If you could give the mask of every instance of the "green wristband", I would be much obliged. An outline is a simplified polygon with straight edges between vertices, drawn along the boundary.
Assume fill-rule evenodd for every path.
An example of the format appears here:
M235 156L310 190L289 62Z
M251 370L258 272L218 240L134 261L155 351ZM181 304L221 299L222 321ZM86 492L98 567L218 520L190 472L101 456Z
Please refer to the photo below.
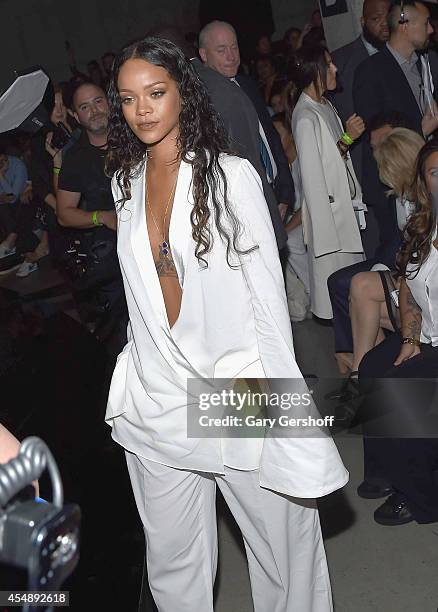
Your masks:
M98 219L97 217L98 211L94 211L92 214L92 221L94 226L101 226L102 224Z
M341 139L346 145L350 146L353 144L354 140L345 132L344 132L341 137Z
M53 167L53 170L54 174L59 175L61 170L61 168L59 167Z

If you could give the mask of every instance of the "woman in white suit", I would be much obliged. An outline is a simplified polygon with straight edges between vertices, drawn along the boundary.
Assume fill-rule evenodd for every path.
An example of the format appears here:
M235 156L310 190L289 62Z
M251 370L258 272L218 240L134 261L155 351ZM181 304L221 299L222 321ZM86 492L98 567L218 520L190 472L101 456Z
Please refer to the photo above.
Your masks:
M365 131L363 121L355 114L347 122L345 133L338 116L330 102L324 96L325 91L336 89L336 69L327 50L323 47L302 48L297 54L293 80L301 93L292 115L292 129L297 151L299 168L304 240L307 246L309 262L311 309L316 316L325 319L332 319L332 310L327 287L327 279L335 271L363 260L364 256L360 232L353 207L353 201L361 202L361 191L348 152L349 145Z
M118 250L130 317L127 344L118 359L111 384L106 419L112 427L112 437L125 448L129 475L146 536L149 585L160 612L212 612L217 555L215 488L218 484L243 534L248 559L254 605L256 612L324 612L332 609L330 587L315 498L342 487L349 478L330 436L311 438L192 438L187 435L189 403L187 379L290 377L302 378L295 361L282 274L273 230L259 177L248 161L227 154L227 142L219 120L196 73L176 46L162 39L149 38L125 48L116 59L109 91L110 123L108 170L113 173L113 189L118 212Z

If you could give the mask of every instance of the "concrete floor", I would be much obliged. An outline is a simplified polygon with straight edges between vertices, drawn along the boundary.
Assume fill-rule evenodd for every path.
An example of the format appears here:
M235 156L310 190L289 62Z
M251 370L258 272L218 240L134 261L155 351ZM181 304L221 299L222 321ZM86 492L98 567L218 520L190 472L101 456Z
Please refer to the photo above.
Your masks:
M362 500L355 491L362 478L362 443L360 438L339 437L336 441L344 462L350 473L350 481L344 489L326 497L319 504L331 578L336 612L438 612L438 524L420 526L415 523L393 528L380 526L373 521L373 511L382 502ZM239 531L220 498L218 504L220 550L218 580L216 586L216 612L249 612L253 611L247 568ZM293 325L297 357L302 371L326 378L338 376L333 354L333 330L311 320ZM16 279L12 276L0 278L0 285L26 293L49 286L55 278L45 262L41 270L25 279Z

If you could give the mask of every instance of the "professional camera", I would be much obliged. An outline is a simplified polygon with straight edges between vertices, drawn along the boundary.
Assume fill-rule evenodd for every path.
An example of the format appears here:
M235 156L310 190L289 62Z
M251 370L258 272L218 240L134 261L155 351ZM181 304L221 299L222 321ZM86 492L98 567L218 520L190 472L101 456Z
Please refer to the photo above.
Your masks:
M79 536L80 510L77 505L63 505L63 488L57 465L50 451L43 441L38 438L32 437L24 440L21 446L19 455L0 467L0 562L20 568L27 569L28 577L27 590L32 591L57 591L77 565L79 557ZM47 466L51 478L53 497L52 503L34 499L34 490L30 483L40 477ZM33 605L27 605L22 608L26 612L34 609ZM44 608L38 607L39 612Z
M54 149L61 150L68 143L71 138L71 134L67 129L62 122L58 122L55 129L54 128L51 144Z

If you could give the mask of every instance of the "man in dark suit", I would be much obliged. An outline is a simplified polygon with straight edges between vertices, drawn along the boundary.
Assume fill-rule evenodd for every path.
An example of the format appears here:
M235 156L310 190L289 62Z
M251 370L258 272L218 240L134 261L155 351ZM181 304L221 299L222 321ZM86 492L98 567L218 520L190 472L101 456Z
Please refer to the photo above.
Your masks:
M353 99L353 80L356 69L364 60L378 52L389 38L388 16L390 5L390 0L365 0L363 6L363 14L361 19L362 27L362 33L357 39L332 53L332 59L338 70L337 75L337 89L333 92L329 93L329 97L337 110L344 124L355 111ZM362 240L367 257L373 257L379 243L378 228L373 208L369 207L367 217L367 227L362 233ZM362 153L364 137L354 143L350 150L351 159L359 182L362 183Z
M282 147L280 138L273 125L265 104L258 90L256 83L248 77L237 74L240 64L240 54L236 34L233 27L226 22L214 21L202 28L199 37L199 54L205 65L217 72L231 82L233 87L239 88L243 91L257 113L257 118L255 127L258 131L259 149L258 157L262 160L265 170L265 177L274 190L282 214L288 208L294 205L294 190L292 178L287 159Z
M286 245L287 237L279 210L276 194L268 180L260 155L259 142L258 119L257 112L249 99L241 89L224 77L204 64L199 59L193 58L192 64L206 87L214 107L220 116L230 137L230 145L232 149L250 161L259 174L262 181L263 189L270 213L276 237L279 250L283 249ZM292 194L286 203L293 205L294 201L293 183L292 185Z
M390 39L380 52L363 61L357 68L354 76L353 87L354 110L364 119L366 125L379 114L391 111L402 113L407 119L412 129L427 137L438 127L438 118L434 116L425 99L421 64L417 53L426 49L432 29L429 22L429 11L423 3L406 0L402 11L399 3L394 4L389 14ZM373 156L368 137L364 140L362 167L362 186L364 201L374 207L379 226L381 248L392 241L396 228L389 218L390 212L385 195L385 188L379 180L377 166Z
M366 59L380 50L389 38L388 17L390 5L390 0L365 0L363 6L363 14L361 19L362 29L362 34L352 42L332 52L332 59L338 70L337 75L337 89L330 94L330 99L336 108L344 124L355 111L353 99L353 84L354 74L358 66ZM350 150L353 164L359 181L361 181L362 167L362 142L360 139Z

